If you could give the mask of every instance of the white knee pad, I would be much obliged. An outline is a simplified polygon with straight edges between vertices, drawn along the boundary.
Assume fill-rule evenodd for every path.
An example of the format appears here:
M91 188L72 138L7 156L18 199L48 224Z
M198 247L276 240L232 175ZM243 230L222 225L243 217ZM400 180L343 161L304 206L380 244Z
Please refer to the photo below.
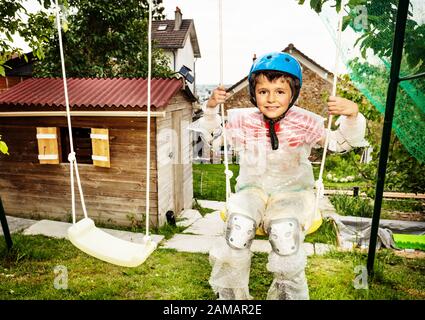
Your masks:
M269 236L269 240L271 244L273 251L279 255L284 256L295 254L298 250L300 245L300 235L301 229L298 220L294 218L284 218L271 221L270 226L268 230Z
M241 249L250 248L252 241L255 236L256 224L255 220L247 216L240 214L236 213L230 215L227 225L226 233L225 237L227 242L229 246L235 249Z

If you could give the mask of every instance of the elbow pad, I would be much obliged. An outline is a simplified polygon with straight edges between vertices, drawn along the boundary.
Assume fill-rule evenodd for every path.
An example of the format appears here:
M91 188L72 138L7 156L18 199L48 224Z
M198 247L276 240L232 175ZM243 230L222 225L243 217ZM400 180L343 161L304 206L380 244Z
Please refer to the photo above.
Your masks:
M370 144L365 140L366 124L366 120L364 116L359 112L355 119L351 119L344 116L342 116L337 120L336 124L339 124L339 128L335 131L329 132L329 150L336 152L346 152L356 147L365 147Z

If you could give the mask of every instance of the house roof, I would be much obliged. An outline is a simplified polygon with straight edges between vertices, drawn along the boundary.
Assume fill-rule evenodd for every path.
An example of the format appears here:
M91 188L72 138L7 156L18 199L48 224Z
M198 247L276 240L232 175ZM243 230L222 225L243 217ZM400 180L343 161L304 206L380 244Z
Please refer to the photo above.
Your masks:
M291 43L286 47L286 48L282 50L282 52L293 53L291 52L295 51L301 56L308 61L324 71L325 72L330 76L333 77L333 73L329 71L325 68L320 65L312 59L303 53L299 50ZM248 76L246 76L226 90L230 92L236 88L244 82L248 80Z
M129 108L136 109L141 109L147 106L147 79L139 78L67 78L69 102L71 108L88 108L103 109L107 108L125 110ZM4 93L0 94L0 112L9 106L18 107L23 110L31 110L46 107L50 110L62 110L66 107L65 103L63 82L62 78L31 78L16 85ZM151 86L151 103L152 107L158 108L167 106L171 99L179 90L184 89L183 81L179 79L174 78L170 79L152 79Z
M183 19L181 26L178 30L174 30L175 20L168 20L152 21L152 38L157 41L158 47L166 49L176 49L183 48L185 44L187 37L189 37L193 48L195 57L201 57L199 46L193 20L191 19ZM163 26L163 29L158 27Z
M298 53L303 57L310 62L323 70L330 75L334 76L332 75L334 74L319 64L311 58L306 55L298 49L291 43L281 52L286 52L290 53L295 50Z

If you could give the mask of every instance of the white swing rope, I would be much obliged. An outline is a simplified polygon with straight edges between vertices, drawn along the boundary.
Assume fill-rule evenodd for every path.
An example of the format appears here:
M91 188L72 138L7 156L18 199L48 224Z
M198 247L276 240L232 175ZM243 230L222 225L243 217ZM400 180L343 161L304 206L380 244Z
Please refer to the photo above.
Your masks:
M228 199L231 193L231 189L230 180L233 175L233 171L229 170L228 161L227 138L225 126L224 107L223 102L220 106L221 114L221 118L223 130L224 157L224 161L226 180L226 204L228 201ZM219 0L219 40L220 74L220 86L223 86L224 63L223 54L223 29L222 6L222 0Z
M55 0L56 10L56 21L59 40L59 45L61 62L62 74L64 88L64 92L66 108L67 121L69 137L70 149L70 153L68 156L68 160L70 163L70 173L72 208L72 216L73 224L77 223L76 222L75 198L74 181L74 170L77 179L77 183L82 207L85 218L88 218L84 197L79 174L75 151L74 150L71 118L67 85L67 81L65 67L61 30L60 9L58 4L58 0Z
M316 191L316 195L314 207L314 211L312 212L317 212L319 205L319 199L324 198L324 192L323 175L326 158L329 142L329 136L331 128L333 117L330 113L328 120L322 157L319 174L319 176L315 183ZM341 37L342 32L343 10L346 1L342 1L341 7L338 18L338 33L336 45L335 59L334 72L333 84L332 89L332 96L336 96L337 83L338 77L339 61L340 57Z
M59 41L61 64L66 108L67 122L69 135L70 149L70 153L68 157L70 164L71 199L72 203L72 214L73 224L76 223L75 196L74 183L74 169L76 174L78 188L82 207L85 218L88 218L79 172L73 144L73 139L71 118L67 85L67 81L65 67L63 49L61 30L60 12L58 2L58 0L55 0L56 10L56 18ZM145 240L149 238L149 221L150 213L149 215L150 204L149 200L150 186L150 143L151 103L151 68L152 48L151 44L152 24L152 1L150 0L149 3L149 15L148 38L148 76L147 109L147 156L146 175L147 179L146 188L146 233Z
M152 0L149 0L149 6L148 45L148 81L147 85L148 89L147 96L147 140L146 169L146 222L146 231L145 240L149 238L149 230L150 208L150 151L151 115L151 74L152 62L151 64L152 56L152 4Z

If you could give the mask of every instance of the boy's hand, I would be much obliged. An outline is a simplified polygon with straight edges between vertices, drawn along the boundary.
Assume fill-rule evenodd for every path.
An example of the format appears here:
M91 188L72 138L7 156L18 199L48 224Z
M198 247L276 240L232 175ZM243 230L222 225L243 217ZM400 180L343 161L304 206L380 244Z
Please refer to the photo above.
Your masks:
M224 87L222 86L215 88L209 99L207 103L207 107L212 108L216 107L219 103L220 104L224 103L226 99L230 96L230 93L227 93Z
M350 118L356 118L359 111L358 105L350 100L344 98L332 96L330 96L327 103L329 113L333 115L344 115Z

